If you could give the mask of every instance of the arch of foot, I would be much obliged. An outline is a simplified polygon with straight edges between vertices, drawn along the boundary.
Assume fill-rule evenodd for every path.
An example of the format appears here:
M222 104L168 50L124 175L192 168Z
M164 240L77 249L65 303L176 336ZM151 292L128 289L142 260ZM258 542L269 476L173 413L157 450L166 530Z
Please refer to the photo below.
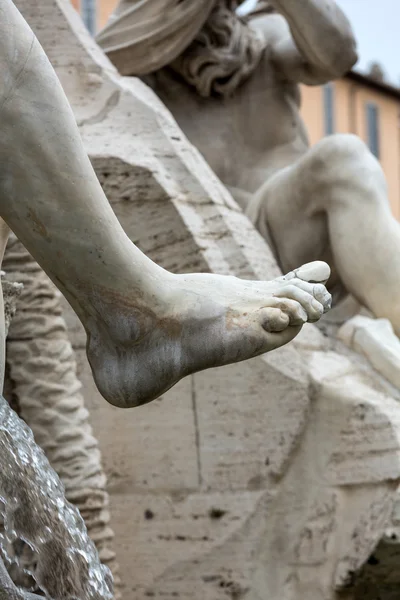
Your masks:
M367 361L324 336L313 326L306 326L295 343L249 362L200 373L184 380L161 400L128 413L104 404L94 388L84 354L85 337L73 314L66 309L66 316L77 354L81 377L95 429L103 453L111 497L113 527L115 531L123 583L137 597L205 599L250 598L333 600L344 594L355 600L354 575L366 562L388 526L400 476L400 411L395 390L371 370ZM269 280L279 273L269 249L151 91L139 80L120 77L84 29L68 0L19 0L15 2L35 31L55 67L74 110L89 155L112 206L131 238L155 261L174 272L211 271Z

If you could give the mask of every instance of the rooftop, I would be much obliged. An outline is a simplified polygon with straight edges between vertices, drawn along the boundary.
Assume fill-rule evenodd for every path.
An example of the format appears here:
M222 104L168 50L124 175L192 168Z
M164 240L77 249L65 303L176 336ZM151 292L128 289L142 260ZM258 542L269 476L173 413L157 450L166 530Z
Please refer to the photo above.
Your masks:
M375 89L375 90L400 100L400 88L392 85L388 83L379 81L367 75L363 74L353 70L346 74L346 78L351 79L368 87Z

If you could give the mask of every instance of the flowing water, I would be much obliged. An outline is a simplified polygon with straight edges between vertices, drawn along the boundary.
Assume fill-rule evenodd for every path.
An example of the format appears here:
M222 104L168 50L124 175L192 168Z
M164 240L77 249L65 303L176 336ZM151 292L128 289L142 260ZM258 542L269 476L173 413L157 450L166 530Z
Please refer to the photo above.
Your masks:
M78 510L65 499L63 485L42 451L35 443L31 431L9 406L5 399L0 396L0 500L3 505L0 509L4 519L5 533L0 541L5 552L7 545L23 540L35 551L36 567L32 575L45 594L54 600L111 600L113 596L112 576L108 568L101 564L95 546L88 536L84 522Z

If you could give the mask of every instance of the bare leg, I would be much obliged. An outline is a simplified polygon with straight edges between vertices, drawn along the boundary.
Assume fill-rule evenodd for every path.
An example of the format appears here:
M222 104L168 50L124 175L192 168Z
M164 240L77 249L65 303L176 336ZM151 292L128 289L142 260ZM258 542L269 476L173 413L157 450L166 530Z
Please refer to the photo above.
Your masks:
M88 356L97 386L107 401L119 406L133 406L152 400L186 375L197 370L243 360L278 347L292 339L306 320L317 320L329 304L329 297L323 285L314 285L306 280L325 281L329 275L329 267L321 263L272 282L260 283L213 275L173 275L160 268L139 251L125 235L105 197L85 152L70 108L55 74L33 34L10 0L4 0L0 5L0 83L5 82L0 101L1 136L0 141L0 214L70 302L80 318L88 335Z
M378 317L387 317L400 335L400 310L399 293L400 271L400 225L392 216L388 202L385 179L379 163L359 138L351 135L336 135L324 139L313 147L298 163L282 171L269 180L254 197L247 212L261 233L270 233L281 268L287 269L304 261L327 260L332 266L333 274L331 286L341 282L349 292L365 305Z
M5 331L4 310L4 306L2 288L0 283L0 395L3 391L5 368L5 342L6 336ZM3 259L6 246L9 235L9 229L5 222L0 218L0 268Z

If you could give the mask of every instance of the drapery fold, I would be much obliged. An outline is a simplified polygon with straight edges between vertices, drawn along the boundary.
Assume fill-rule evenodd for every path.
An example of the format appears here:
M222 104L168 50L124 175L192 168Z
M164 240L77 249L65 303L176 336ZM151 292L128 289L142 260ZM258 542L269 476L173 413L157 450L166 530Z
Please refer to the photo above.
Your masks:
M96 41L100 45L121 74L138 76L150 73L174 61L190 44L201 29L218 0L122 0L117 7L106 26L96 37Z

